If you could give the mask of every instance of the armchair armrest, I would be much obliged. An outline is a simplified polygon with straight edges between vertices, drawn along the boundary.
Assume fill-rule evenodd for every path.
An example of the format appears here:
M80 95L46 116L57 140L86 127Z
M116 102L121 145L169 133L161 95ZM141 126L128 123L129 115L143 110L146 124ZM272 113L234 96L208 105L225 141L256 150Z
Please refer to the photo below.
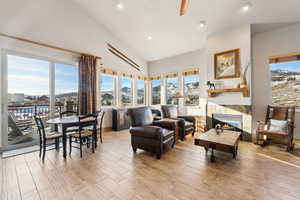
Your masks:
M141 126L137 127L132 127L130 128L130 132L133 136L146 138L153 139L159 139L161 141L163 137L162 135L162 131L160 127L154 126Z
M177 117L185 120L191 122L195 124L196 122L196 118L192 116L177 116Z
M158 121L154 121L153 124L154 126L158 126L164 128L172 130L175 130L177 126L178 121L176 120L160 120Z

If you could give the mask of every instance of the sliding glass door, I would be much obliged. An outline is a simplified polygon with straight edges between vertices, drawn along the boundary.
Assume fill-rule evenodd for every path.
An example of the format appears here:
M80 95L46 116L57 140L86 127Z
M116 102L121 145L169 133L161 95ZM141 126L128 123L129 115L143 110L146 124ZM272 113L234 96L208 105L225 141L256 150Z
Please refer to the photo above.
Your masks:
M4 65L1 76L5 79L2 83L1 99L3 104L1 109L3 108L1 117L2 125L2 144L5 149L14 149L22 147L36 145L39 141L34 119L35 114L41 117L46 128L48 126L46 122L50 117L58 116L60 111L68 109L76 109L77 105L78 77L78 68L75 66L57 63L49 59L40 58L26 55L8 52L2 55Z
M7 137L5 141L8 146L27 146L27 144L36 144L38 141L38 136L35 129L33 116L37 114L45 120L49 118L50 111L49 106L50 106L49 77L50 62L33 58L11 55L7 55L7 114Z
M73 111L77 112L78 110L78 84L79 80L78 67L72 65L62 64L55 64L55 111L53 115L58 116L59 112L66 111Z

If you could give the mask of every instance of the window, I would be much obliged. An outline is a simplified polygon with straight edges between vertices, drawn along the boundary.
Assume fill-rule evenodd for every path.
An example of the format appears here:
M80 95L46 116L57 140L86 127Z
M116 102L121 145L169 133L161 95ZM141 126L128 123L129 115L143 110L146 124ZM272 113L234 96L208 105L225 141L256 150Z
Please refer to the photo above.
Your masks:
M184 85L184 96L185 98L184 102L186 106L194 106L199 105L199 96L200 92L199 83L199 75L197 74L193 75L187 75L183 77Z
M114 106L115 104L115 76L106 74L101 74L101 105L104 106Z
M166 100L167 104L177 104L176 94L179 92L178 85L178 78L176 77L172 78L166 78Z
M271 79L272 93L271 91L272 97L272 104L274 105L287 106L295 106L300 107L300 61L291 61L293 62L289 62L275 63L270 65L271 71Z
M161 80L153 80L151 81L151 85L152 91L151 89L152 97L152 104L154 105L161 104Z
M136 84L137 86L137 104L140 105L144 105L145 103L145 81L143 80L137 80Z
M79 67L70 65L62 64L55 64L55 105L61 109L64 105L67 110L77 111L78 105L78 79L79 81L78 74L78 68Z
M132 79L128 77L122 77L121 80L121 100L122 106L128 106L132 105Z
M7 55L8 85L8 105L22 106L43 105L49 105L50 101L49 94L50 94L49 87L49 70L50 62L26 57L22 57L13 55Z

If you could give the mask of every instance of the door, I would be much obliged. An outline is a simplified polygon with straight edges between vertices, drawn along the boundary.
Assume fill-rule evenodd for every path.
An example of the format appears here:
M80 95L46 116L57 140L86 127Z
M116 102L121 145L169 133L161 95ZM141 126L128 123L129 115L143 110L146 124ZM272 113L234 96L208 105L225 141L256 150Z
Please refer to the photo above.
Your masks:
M17 149L17 148L30 146L38 144L39 140L34 120L34 115L38 115L42 118L44 122L49 119L50 113L50 83L51 65L50 61L45 60L26 55L13 53L9 52L5 52L2 57L3 61L3 65L2 78L4 76L2 92L2 117L3 121L2 126L2 143L5 150Z

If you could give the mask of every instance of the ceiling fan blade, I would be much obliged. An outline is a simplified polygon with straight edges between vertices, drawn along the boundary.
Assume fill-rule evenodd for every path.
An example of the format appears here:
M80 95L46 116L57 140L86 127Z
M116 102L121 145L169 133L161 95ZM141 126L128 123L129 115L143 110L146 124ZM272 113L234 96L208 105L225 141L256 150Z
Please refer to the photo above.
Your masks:
M186 10L188 6L189 0L182 0L180 10L180 14L178 15L183 16L184 15Z

